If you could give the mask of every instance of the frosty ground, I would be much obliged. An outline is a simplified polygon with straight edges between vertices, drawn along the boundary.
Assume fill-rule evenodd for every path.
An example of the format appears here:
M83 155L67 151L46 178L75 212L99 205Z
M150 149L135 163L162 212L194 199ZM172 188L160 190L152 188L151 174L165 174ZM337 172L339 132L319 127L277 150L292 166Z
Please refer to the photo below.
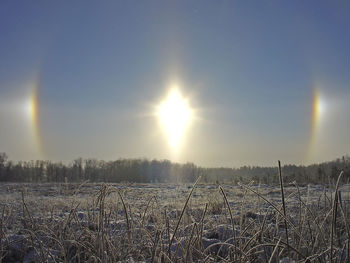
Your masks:
M320 185L310 185L302 186L290 185L285 187L286 216L282 209L281 190L279 186L256 185L217 185L197 184L191 195L193 185L175 184L0 184L0 220L1 254L2 262L190 262L328 262L332 259L344 262L349 259L349 235L348 190L346 185L341 187L341 200L334 201L334 188Z

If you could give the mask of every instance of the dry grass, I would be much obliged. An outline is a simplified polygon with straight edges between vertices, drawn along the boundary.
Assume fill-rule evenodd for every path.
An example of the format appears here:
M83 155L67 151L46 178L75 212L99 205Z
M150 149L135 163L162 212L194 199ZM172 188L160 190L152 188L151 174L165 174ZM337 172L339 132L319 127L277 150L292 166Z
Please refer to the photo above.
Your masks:
M91 184L75 185L71 184L57 185L36 184L31 185L9 184L0 186L0 254L1 262L181 262L349 262L350 248L349 213L346 199L339 194L341 188L339 184L332 190L319 186L300 187L296 186L284 186L281 174L281 182L280 187L249 185L234 186L226 185L221 186L196 184L192 186L180 185L106 185Z

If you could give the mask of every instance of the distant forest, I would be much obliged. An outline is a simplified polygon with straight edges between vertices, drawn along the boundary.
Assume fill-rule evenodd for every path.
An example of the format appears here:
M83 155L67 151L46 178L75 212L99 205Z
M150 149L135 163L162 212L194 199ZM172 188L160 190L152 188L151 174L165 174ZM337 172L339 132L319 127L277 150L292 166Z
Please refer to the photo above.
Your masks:
M75 183L87 181L92 182L101 182L120 183L124 182L135 183L187 183L194 182L200 176L202 176L201 183L226 183L235 184L239 182L249 182L253 180L255 183L268 184L278 184L278 171L277 167L244 166L239 168L203 168L191 163L181 164L177 163L173 163L167 160L127 159L121 159L114 161L105 161L94 159L85 159L79 158L68 164L64 164L61 162L56 162L40 160L34 161L23 161L15 162L8 160L8 156L4 153L0 153L0 182L28 182L43 183L47 182L64 183ZM291 183L295 181L299 184L315 183L316 184L333 184L339 175L340 171L344 171L343 182L347 183L350 179L350 156L344 156L333 161L306 166L286 165L282 166L282 172L285 183Z

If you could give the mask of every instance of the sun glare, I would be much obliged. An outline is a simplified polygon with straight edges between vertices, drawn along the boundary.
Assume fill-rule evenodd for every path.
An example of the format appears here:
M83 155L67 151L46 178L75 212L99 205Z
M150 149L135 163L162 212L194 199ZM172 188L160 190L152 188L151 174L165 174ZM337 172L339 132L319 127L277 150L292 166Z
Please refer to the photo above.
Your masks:
M160 123L167 137L168 143L171 148L176 149L180 146L182 142L187 128L192 118L193 112L188 103L187 99L184 98L179 91L180 90L173 88L169 93L166 99L160 103L157 109L157 116Z

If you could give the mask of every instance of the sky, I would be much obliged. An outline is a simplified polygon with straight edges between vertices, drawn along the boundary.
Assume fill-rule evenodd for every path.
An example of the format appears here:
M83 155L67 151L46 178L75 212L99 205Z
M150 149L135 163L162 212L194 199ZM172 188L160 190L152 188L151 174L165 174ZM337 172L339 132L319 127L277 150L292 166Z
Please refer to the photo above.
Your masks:
M192 162L203 167L238 167L244 165L276 166L278 159L287 164L308 164L331 160L350 153L350 113L350 1L340 1L148 1L18 1L6 0L0 2L0 152L5 152L11 160L37 160L69 161L79 157L112 160L127 158L167 159L178 162ZM175 88L184 109L179 111L179 105L165 121L159 117L159 110ZM175 131L181 134L176 150L169 142L169 134ZM178 112L189 112L185 119L177 116Z

